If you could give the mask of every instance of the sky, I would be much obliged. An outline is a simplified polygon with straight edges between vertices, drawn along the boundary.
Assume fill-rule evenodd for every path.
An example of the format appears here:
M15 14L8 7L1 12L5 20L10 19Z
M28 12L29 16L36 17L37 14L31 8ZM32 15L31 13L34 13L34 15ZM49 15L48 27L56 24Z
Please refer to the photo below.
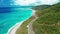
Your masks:
M46 4L51 5L56 3L60 1L58 0L16 0L14 1L16 5L24 5L22 6L34 5Z
M56 3L60 2L60 0L0 0L0 6L4 6L4 5L8 6L13 5L25 6L32 6L45 4L48 5L46 4L51 5L52 5Z

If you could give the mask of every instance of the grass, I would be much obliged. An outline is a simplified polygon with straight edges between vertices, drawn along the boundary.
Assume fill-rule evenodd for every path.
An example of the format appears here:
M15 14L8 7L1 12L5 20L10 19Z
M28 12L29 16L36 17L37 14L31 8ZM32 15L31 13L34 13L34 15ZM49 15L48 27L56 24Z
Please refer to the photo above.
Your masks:
M16 34L28 34L28 30L27 26L30 22L32 20L36 17L33 16L32 17L25 21L21 26L21 28L20 26L16 32Z
M36 34L60 34L60 3L56 4L52 6L47 8L40 11L39 9L36 13L37 14L39 18L33 23L33 29L35 33Z

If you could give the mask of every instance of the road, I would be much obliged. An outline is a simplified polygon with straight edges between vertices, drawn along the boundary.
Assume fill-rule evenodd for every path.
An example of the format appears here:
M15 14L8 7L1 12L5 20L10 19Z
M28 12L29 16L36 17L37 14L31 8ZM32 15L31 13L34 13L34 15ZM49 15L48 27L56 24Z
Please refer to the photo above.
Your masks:
M27 25L28 29L28 34L34 34L34 32L32 28L32 25L35 20L38 19L37 15L35 13L36 11L34 9L33 16L36 18L34 19Z

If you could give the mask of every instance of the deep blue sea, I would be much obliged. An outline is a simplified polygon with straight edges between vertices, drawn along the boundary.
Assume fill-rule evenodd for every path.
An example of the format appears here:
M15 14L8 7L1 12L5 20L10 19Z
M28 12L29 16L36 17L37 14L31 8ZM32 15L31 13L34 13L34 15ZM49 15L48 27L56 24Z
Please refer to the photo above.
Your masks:
M27 8L24 8L20 7L22 8L14 7L16 8L12 7L14 8L8 7L0 7L0 34L7 34L8 30L18 22L25 20L30 17L32 16L32 10Z

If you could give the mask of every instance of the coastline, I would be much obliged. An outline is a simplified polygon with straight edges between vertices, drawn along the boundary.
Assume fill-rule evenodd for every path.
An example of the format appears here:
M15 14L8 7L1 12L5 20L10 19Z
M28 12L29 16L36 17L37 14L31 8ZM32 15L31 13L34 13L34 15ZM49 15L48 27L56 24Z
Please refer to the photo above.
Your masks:
M25 20L22 21L17 23L8 30L7 34L15 34L15 33L17 30L22 24L24 22L31 17L31 16ZM31 9L32 11L32 16L34 16L36 11Z
M16 34L14 33L13 32L12 30L14 30L14 31L15 33L17 29L20 25L21 27L21 24L25 21L20 21L22 22L17 23L8 30L7 34Z
M23 23L24 22L28 19L30 18L28 18L22 21L17 23L8 30L7 34L15 34L16 31Z

